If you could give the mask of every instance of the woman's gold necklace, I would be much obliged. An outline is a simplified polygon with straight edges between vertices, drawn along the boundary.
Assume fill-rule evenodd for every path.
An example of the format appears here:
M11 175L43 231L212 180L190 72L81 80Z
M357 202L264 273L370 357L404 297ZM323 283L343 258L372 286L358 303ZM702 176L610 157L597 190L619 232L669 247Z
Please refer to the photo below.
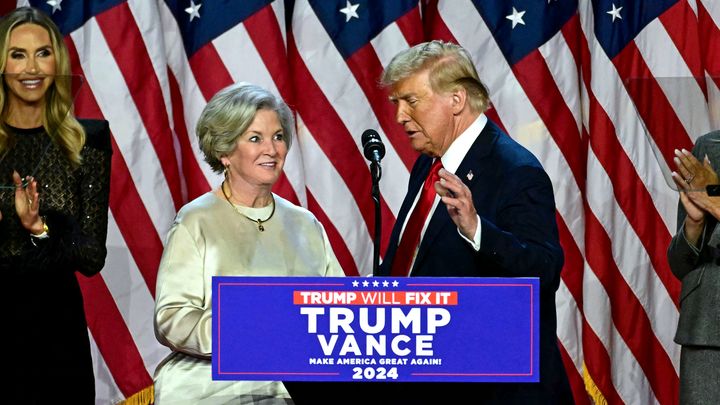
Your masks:
M264 232L265 228L264 228L263 224L271 219L274 214L275 210L275 203L274 198L272 194L271 195L272 210L269 216L265 219L254 219L248 216L243 213L231 202L230 197L226 192L224 188L225 181L221 185L221 189L225 198L231 206L237 213L251 221L257 223L258 231Z

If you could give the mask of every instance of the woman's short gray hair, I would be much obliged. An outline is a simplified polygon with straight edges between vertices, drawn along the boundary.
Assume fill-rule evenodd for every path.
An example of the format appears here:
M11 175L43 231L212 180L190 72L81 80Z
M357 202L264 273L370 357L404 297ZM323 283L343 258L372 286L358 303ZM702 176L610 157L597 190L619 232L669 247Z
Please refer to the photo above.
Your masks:
M225 170L220 158L232 153L236 146L238 138L244 133L252 122L258 110L270 110L276 112L284 133L284 139L289 150L292 142L294 127L294 119L291 111L285 102L279 97L256 85L240 82L229 86L221 90L213 96L203 110L196 126L196 132L200 148L204 155L204 159L217 174Z
M394 57L385 69L379 82L382 86L391 87L400 81L424 70L430 70L429 78L432 89L438 93L452 92L461 86L466 90L469 104L473 110L480 113L487 109L489 102L489 96L486 87L480 80L470 54L462 47L453 43L436 40L428 42L421 43L401 52Z

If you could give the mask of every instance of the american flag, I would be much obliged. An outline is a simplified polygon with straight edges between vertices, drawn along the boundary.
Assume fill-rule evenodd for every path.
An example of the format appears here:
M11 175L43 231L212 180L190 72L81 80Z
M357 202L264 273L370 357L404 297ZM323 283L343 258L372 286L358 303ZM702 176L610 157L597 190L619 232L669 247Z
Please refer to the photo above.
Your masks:
M678 318L679 283L672 277L664 254L676 227L677 196L665 179L675 148L691 148L696 137L720 126L720 0L287 0L283 1L245 0L33 0L28 3L49 13L66 36L74 73L84 75L86 83L76 98L76 115L109 120L114 149L106 268L96 278L80 278L93 347L98 403L148 403L152 396L152 376L157 363L169 352L155 341L152 324L156 274L166 234L178 209L186 202L218 185L220 179L203 162L194 137L194 125L204 105L215 92L233 82L248 81L265 87L285 98L297 114L297 138L275 192L310 209L323 223L347 275L369 274L372 266L374 210L370 196L370 174L360 146L360 134L367 128L378 129L387 147L381 183L384 248L406 189L409 171L416 156L393 117L393 108L376 82L383 68L398 51L428 39L455 41L470 51L492 98L488 115L540 159L554 184L559 229L566 260L557 297L558 339L577 403L676 404L678 395L679 347L672 341Z

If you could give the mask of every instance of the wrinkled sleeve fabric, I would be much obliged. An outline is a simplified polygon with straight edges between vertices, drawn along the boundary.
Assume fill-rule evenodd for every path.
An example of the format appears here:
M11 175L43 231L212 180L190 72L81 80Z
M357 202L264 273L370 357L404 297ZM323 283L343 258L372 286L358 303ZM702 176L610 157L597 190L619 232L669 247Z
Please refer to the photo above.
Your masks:
M155 321L155 332L159 341L174 350L196 356L209 358L212 350L211 317L211 297L206 295L207 288L203 262L202 245L198 237L192 235L182 223L175 223L170 232L158 273L156 296Z

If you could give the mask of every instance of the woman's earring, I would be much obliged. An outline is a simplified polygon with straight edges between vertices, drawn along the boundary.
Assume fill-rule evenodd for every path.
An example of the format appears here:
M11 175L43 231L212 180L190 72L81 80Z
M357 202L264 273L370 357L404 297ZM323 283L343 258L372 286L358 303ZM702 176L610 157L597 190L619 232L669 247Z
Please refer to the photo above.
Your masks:
M227 164L226 164L223 172L224 174L225 179L227 180L229 176L229 167L230 167L229 163Z

